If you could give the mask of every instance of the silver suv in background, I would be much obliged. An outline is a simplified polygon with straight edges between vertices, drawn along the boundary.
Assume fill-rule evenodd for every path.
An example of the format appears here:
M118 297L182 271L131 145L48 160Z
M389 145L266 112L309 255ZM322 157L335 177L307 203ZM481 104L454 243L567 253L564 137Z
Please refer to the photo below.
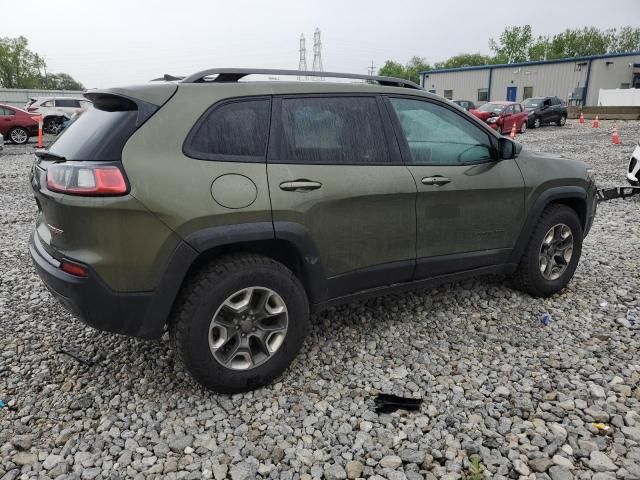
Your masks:
M42 115L43 119L43 130L47 133L57 134L61 129L64 121L72 118L73 115L80 110L85 110L92 107L91 102L85 98L81 97L40 97L36 98L31 98L24 109L28 112L34 115Z

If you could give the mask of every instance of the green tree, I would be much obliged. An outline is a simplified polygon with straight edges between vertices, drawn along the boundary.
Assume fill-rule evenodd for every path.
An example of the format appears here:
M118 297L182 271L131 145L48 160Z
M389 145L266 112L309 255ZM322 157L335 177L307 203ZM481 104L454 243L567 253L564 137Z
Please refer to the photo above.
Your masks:
M65 73L61 73L45 76L41 73L46 67L44 59L36 53L32 52L28 47L28 40L21 36L17 38L0 38L0 87L8 88L66 89L81 90L83 86L69 75Z
M533 61L546 60L548 53L550 45L550 40L548 36L538 36L536 40L529 46L528 51L528 60Z
M60 90L84 90L84 86L68 74L64 73L59 73L57 74L49 74L45 79L47 89Z
M609 49L613 53L619 53L640 51L640 28L636 27L626 26L621 28L619 32L615 33Z
M0 86L7 88L38 88L40 85L40 68L45 64L42 58L28 49L28 42L26 38L21 36L17 38L0 38Z
M383 66L378 70L378 75L396 77L410 80L417 83L420 81L420 76L419 72L432 69L431 67L424 58L415 56L410 59L408 63L404 65L398 62L391 60L387 60Z
M489 47L495 54L495 60L499 63L514 63L527 61L529 57L529 49L533 43L533 38L530 24L522 26L516 26L506 27L497 41L492 38L489 41Z
M580 29L568 29L563 32L553 35L549 42L549 46L547 58L554 59L604 54L608 52L610 46L614 40L615 34L613 30L606 30L602 31L594 27L585 27Z
M449 68L457 68L461 67L485 65L488 64L493 63L493 58L479 53L462 53L451 57L444 61L434 63L434 68L440 69Z

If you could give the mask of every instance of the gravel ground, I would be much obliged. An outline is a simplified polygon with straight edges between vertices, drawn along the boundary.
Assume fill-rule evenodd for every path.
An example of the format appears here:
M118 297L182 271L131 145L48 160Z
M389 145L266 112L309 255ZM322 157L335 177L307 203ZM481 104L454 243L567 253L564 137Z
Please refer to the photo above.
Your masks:
M398 479L471 478L470 456L477 454L488 478L640 479L640 323L640 200L615 200L602 204L575 277L565 292L550 299L535 299L513 290L500 278L487 278L335 308L314 316L315 325L299 357L277 384L245 395L223 396L205 392L176 366L167 339L157 342L135 340L91 330L70 317L45 290L31 266L26 244L37 211L25 177L32 161L29 155L11 154L0 159L0 400L15 402L14 410L0 409L0 478L125 478L340 479L356 477ZM565 128L549 127L529 131L518 139L535 149L559 152L591 163L601 185L623 185L626 163L640 134L640 122L618 122L623 145L610 146L610 121L598 131L570 122ZM423 398L420 412L374 413L374 398L378 391ZM64 349L88 361L89 365L57 352ZM553 319L546 328L540 321L542 313L549 313Z

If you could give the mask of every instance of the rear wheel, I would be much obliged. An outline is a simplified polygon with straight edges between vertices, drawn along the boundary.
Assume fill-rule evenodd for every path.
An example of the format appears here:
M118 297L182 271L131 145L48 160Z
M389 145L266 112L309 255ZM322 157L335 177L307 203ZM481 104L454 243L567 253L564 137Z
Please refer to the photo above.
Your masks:
M522 134L526 132L527 126L527 122L526 120L521 124L519 132Z
M533 122L532 128L540 128L541 124L541 120L540 117L536 117Z
M234 393L247 391L266 385L283 373L295 357L303 343L309 328L309 307L306 294L299 280L283 265L269 258L255 255L235 255L222 258L202 270L189 281L176 304L172 317L170 332L177 355L191 375L206 388L223 393Z
M583 236L582 226L579 218L574 210L564 205L554 204L545 209L532 235L518 267L513 277L515 285L520 289L532 295L545 297L555 294L564 288L572 278L580 258Z
M27 143L29 139L29 132L25 129L21 127L16 127L11 129L9 133L9 138L11 142L15 144L22 145Z
M561 115L561 116L557 122L555 123L559 126L564 126L566 123L566 117L565 115Z

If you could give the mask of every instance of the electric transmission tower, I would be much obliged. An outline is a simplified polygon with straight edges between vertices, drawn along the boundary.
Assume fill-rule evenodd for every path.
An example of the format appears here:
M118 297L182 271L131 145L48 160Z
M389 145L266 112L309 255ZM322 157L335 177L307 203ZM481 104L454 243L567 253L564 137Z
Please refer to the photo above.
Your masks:
M321 49L321 34L319 28L316 28L314 32L314 44L313 49L314 53L313 66L313 71L323 72Z
M299 49L299 65L298 70L301 71L306 71L307 69L306 56L306 47L304 34L301 34L299 42L300 42ZM298 80L302 79L298 76Z

